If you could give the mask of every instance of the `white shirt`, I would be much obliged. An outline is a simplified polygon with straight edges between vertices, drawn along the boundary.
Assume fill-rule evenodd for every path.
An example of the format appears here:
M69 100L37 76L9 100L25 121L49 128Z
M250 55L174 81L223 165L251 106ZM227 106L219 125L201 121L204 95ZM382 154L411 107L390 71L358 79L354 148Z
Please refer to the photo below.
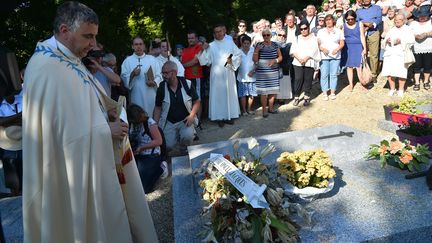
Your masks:
M340 40L344 40L344 36L342 31L338 28L334 27L332 31L330 31L326 28L320 29L317 34L317 39L321 42L321 46L329 51L329 54L327 55L322 52L321 53L321 58L322 60L331 59L340 59L341 57L341 50L340 50L334 55L331 53L337 48L338 48Z
M241 63L238 69L237 81L242 82L255 82L256 79L254 74L251 78L248 74L250 71L254 69L254 63L252 59L254 51L254 47L251 47L246 55L243 51L242 49L241 53L242 51L241 58Z
M9 103L5 100L2 101L0 105L0 117L7 117L15 115L18 113L22 112L22 104L23 92L21 89L21 92L15 95L15 99L13 103L11 104Z
M414 52L419 54L420 53L432 53L432 37L427 37L427 38L420 41L416 40L414 44ZM415 21L411 22L410 27L414 34L415 35L430 32L432 31L432 24L430 20L429 21L422 23L417 22L419 21Z

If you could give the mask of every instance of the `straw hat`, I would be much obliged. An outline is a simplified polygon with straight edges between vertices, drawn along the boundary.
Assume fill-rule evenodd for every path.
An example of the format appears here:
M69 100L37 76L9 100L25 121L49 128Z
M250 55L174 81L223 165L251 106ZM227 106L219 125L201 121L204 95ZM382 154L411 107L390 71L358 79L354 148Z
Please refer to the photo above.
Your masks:
M19 126L0 127L0 148L7 150L15 151L23 149L22 148L22 128Z

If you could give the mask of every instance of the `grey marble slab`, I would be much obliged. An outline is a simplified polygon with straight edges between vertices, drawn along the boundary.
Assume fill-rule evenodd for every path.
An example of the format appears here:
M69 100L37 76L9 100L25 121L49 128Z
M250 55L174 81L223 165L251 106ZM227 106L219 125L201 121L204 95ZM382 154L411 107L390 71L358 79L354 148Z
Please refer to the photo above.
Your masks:
M312 227L301 229L300 235L303 242L360 242L364 241L377 242L432 242L432 194L427 188L424 177L410 180L405 180L404 175L410 173L390 166L382 169L377 161L365 161L364 156L370 144L379 142L381 138L356 129L339 125L256 137L260 143L270 142L276 145L277 151L266 159L265 163L272 163L282 151L293 151L301 149L323 148L332 158L337 174L333 190L308 205L314 211ZM173 193L175 242L200 242L203 237L198 235L201 230L204 219L199 215L203 205L198 192L197 179L192 174L192 169L197 168L203 160L211 153L231 154L233 141L229 140L214 143L198 145L189 147L189 157L181 157L173 159ZM352 133L352 137L343 136L324 139L317 138L337 134L342 131ZM242 143L246 143L247 139L240 139Z

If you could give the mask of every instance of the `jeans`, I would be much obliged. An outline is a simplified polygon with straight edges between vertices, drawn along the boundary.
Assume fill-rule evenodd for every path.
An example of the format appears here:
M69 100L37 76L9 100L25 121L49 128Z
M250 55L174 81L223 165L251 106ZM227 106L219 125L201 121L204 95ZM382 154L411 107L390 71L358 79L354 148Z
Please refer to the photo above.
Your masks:
M154 187L161 174L163 173L163 169L160 167L161 163L161 160L160 155L136 155L135 157L137 165L138 170L144 190L146 194L151 192L154 191Z
M321 77L320 82L321 86L321 90L324 92L328 91L329 89L334 90L336 90L337 84L337 73L339 68L340 60L341 59L325 59L323 60L322 60L320 65ZM330 83L329 85L329 81L330 79Z

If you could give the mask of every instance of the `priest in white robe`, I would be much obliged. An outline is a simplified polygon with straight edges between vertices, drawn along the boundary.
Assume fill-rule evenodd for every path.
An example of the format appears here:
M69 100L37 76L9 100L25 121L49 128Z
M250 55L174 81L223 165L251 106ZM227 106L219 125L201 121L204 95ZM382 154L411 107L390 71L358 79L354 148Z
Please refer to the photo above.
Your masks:
M238 118L240 113L237 92L235 74L236 69L240 66L241 60L241 52L233 42L224 38L225 34L225 27L223 25L214 27L214 32L215 40L209 44L205 43L203 45L203 51L197 56L201 65L211 65L210 80L209 109L209 118L214 121L218 121L219 126L223 126L223 123L233 124L233 118Z
M144 54L145 46L143 40L139 37L133 38L132 46L134 53L126 58L122 64L121 69L121 77L125 86L129 89L131 102L138 105L143 108L148 115L152 116L155 104L156 92L158 85L162 80L160 68L157 59L150 55Z
M132 156L124 161L121 181L116 168L115 151L112 144L126 137L128 126L117 118L115 122L109 122L104 99L108 99L103 88L80 61L96 43L96 37L98 30L98 16L86 6L77 2L66 2L57 9L54 27L54 37L37 44L35 51L26 68L23 107L23 212L24 242L50 243L63 242L152 242L158 241L137 169Z
M169 60L174 62L176 64L178 72L177 71L177 76L180 77L184 77L184 74L185 70L183 66L178 59L169 54L169 50L168 43L166 40L162 40L160 46L161 44L161 52L159 56L157 58L160 69L158 70L162 70L163 65Z

